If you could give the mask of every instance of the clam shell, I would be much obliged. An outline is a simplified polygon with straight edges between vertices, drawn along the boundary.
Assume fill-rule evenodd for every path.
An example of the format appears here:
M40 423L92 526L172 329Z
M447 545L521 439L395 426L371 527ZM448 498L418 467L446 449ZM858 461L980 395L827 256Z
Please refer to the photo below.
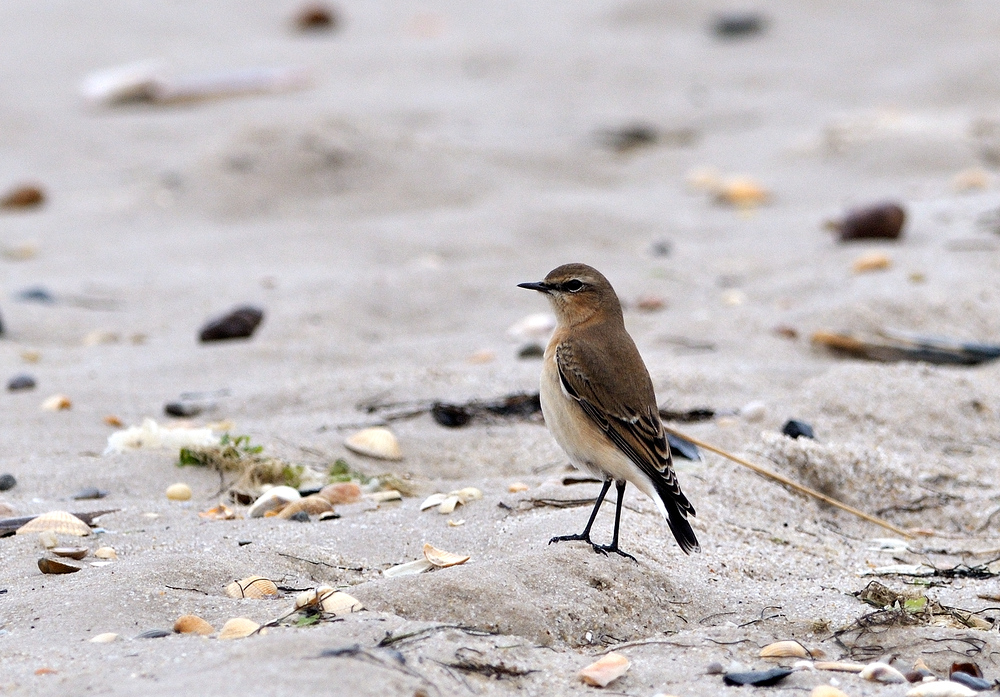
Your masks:
M378 503L401 500L402 499L402 495L400 491L393 489L375 492L368 494L368 498Z
M45 574L64 574L79 572L81 568L55 559L43 558L38 560L38 566L41 572Z
M53 511L38 516L17 530L15 534L32 534L50 531L57 534L81 536L86 536L90 534L90 527L80 519L65 511Z
M225 590L227 595L232 598L238 598L261 599L278 596L278 590L275 584L268 579L258 576L251 576L232 583L227 586Z
M227 621L223 626L218 636L219 640L239 639L247 637L257 631L260 627L260 625L247 618L234 618Z
M390 578L401 576L413 575L423 573L434 566L431 562L426 559L420 559L397 565L389 568L382 571L383 577Z
M42 402L41 406L42 410L53 411L69 410L73 406L71 401L66 395L56 394L51 396Z
M180 617L176 620L173 626L173 631L180 634L192 633L202 635L209 635L214 632L214 628L205 620L195 615L188 614Z
M117 640L119 636L117 633L111 633L109 632L96 635L89 640L92 643L109 643L113 642Z
M359 485L353 482L340 482L324 486L318 495L333 504L342 504L353 503L361 500L361 489Z
M283 507L289 503L301 499L301 496L297 490L288 486L277 486L269 489L256 499L247 512L248 517L253 518L257 518L264 517L266 513Z
M109 546L104 546L99 548L94 552L94 556L100 559L109 560L117 560L117 554L115 549Z
M184 483L176 483L169 486L166 490L166 496L169 500L178 501L186 501L191 499L192 495L192 491L188 485Z
M346 593L339 591L330 591L325 594L320 596L320 605L323 611L336 617L342 616L365 609L363 605L354 597Z
M890 665L882 662L875 662L865 666L865 667L860 673L860 677L867 680L890 684L907 682L906 678L901 672Z
M87 548L77 547L56 547L51 549L51 552L57 556L70 558L78 560L83 559L87 553Z
M462 564L469 560L470 556L464 556L444 551L425 543L423 547L423 553L426 560L435 566L443 568Z
M807 658L813 655L802 645L798 642L793 640L786 640L773 643L763 647L760 651L759 656L763 658L775 658L786 657Z
M442 514L451 514L461 501L459 497L454 495L448 495L440 504L438 507L438 512Z
M392 432L385 428L377 427L362 430L347 438L344 442L345 447L358 454L380 459L391 460L401 460L403 456L396 438Z
M478 489L474 487L467 487L456 491L450 492L450 495L457 496L462 504L468 503L469 501L481 499L483 496L482 492Z
M828 685L819 685L814 688L810 694L810 697L848 697L848 695L835 687Z
M610 652L597 661L585 667L579 672L579 676L584 683L594 686L604 687L627 672L631 664L628 658L620 653Z
M939 680L941 681L936 681L921 683L905 693L906 697L972 697L978 693L970 688L952 681Z
M333 505L326 499L319 496L313 495L292 502L287 505L278 513L278 517L284 519L288 519L295 514L303 511L310 515L317 515L333 510Z

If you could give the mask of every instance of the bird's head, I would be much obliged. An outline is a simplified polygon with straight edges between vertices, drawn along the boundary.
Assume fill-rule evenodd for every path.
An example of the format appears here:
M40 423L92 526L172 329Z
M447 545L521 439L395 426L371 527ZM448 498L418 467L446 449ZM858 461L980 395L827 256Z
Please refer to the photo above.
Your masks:
M546 294L555 312L559 324L563 326L575 326L596 317L600 319L617 319L621 322L622 312L620 303L612 286L602 274L592 267L577 262L560 266L553 270L542 281L517 284L520 287L538 291Z

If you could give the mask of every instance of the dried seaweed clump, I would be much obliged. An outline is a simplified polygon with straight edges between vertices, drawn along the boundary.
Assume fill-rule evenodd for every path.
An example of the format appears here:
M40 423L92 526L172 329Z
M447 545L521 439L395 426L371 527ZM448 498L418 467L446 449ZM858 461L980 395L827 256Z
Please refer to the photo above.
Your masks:
M864 509L883 509L894 504L911 500L920 494L904 469L881 449L844 444L825 444L807 439L791 439L779 433L764 432L759 449L760 455L774 462L797 480L829 496Z
M223 475L230 473L237 474L236 479L227 487L231 490L239 492L258 492L263 484L285 485L298 489L302 484L305 467L276 458L262 455L263 447L251 444L249 436L231 436L225 433L217 446L182 448L179 454L178 466L202 466L214 469Z

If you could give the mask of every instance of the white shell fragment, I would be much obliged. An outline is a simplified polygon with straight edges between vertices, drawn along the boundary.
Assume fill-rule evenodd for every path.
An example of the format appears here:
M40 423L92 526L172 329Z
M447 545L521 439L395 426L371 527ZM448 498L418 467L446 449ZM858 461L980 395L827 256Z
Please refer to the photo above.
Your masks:
M394 489L388 489L390 490L378 491L365 495L368 499L378 503L402 500L402 493Z
M763 658L776 658L785 657L808 658L812 655L805 647L798 642L793 640L786 640L773 643L763 647L760 651L759 656Z
M949 680L941 680L922 683L905 693L906 697L972 697L978 693L966 686Z
M386 428L375 427L362 430L347 438L344 442L345 447L358 454L384 460L401 460L403 456L398 441L393 433Z
M50 531L57 534L80 536L86 536L90 534L90 527L80 519L65 511L53 511L38 516L17 530L15 534L35 534Z
M463 564L471 558L467 555L463 556L438 549L429 544L425 543L423 547L423 553L426 560L435 566L442 568Z
M393 578L403 576L420 574L434 567L432 563L426 559L420 559L397 565L389 568L382 571L383 577L388 578Z
M117 554L113 547L104 546L99 548L93 553L96 558L107 560L117 560Z
M440 514L451 514L459 504L464 504L473 500L481 499L483 495L479 489L472 487L467 487L462 489L453 491L446 494L440 493L431 494L420 506L421 511L437 506Z
M260 518L270 511L282 508L290 502L300 500L302 497L296 489L288 486L277 486L267 490L251 505L247 512L248 517L253 518Z
M628 658L618 652L610 652L597 661L585 667L579 672L579 676L584 683L595 686L604 687L623 675L629 670L631 664Z
M906 683L907 681L905 677L901 672L890 665L882 662L874 662L866 666L860 673L860 677L867 680L884 683Z
M145 419L141 425L118 431L110 435L104 454L120 453L142 449L178 449L193 447L205 447L217 445L219 440L210 428L161 427L153 419Z
M99 634L93 637L89 641L92 643L110 643L116 641L120 636L116 633L107 632Z
M54 411L69 410L72 406L72 402L66 395L60 394L55 394L44 400L41 405L41 409L49 411Z

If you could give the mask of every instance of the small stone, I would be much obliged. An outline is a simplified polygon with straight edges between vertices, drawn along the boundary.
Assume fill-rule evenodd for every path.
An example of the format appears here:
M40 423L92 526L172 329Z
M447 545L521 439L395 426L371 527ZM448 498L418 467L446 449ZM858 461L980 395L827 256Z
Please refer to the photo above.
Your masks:
M839 235L839 241L844 242L862 239L897 239L901 236L906 218L906 213L902 206L893 202L886 202L849 210L842 221L829 224Z
M166 491L166 496L169 500L178 501L186 501L191 499L192 495L192 490L186 483L176 483L169 486Z
M300 8L296 14L294 21L295 28L301 32L331 31L337 28L339 23L338 16L332 8L325 4L316 2L307 4Z
M164 405L164 413L169 416L190 418L201 414L203 409L200 405L182 402L171 402Z
M725 684L732 685L773 686L782 680L793 672L792 670L780 668L776 668L766 671L729 672L723 676Z
M323 487L319 492L318 495L334 505L353 503L361 500L361 488L356 482L337 482Z
M117 640L120 636L116 633L111 633L110 632L96 635L89 640L92 643L111 643Z
M250 306L241 306L222 316L211 321L203 327L200 333L200 341L207 342L247 338L251 337L263 318L263 310Z
M293 521L306 523L310 522L309 514L305 511L300 511L287 518Z
M490 363L496 360L496 352L487 349L483 349L473 352L467 359L469 363L476 364L485 364Z
M92 487L89 487L75 493L71 498L75 500L88 500L104 498L108 493L107 491Z
M114 415L107 415L101 420L107 425L112 427L121 428L124 424L120 418Z
M30 390L36 388L36 382L34 378L27 374L22 374L12 377L8 382L7 387L8 391L15 391Z
M455 428L465 426L471 419L471 415L468 409L462 406L437 402L432 405L431 412L432 418L440 425L451 428Z
M740 416L748 422L760 422L766 417L767 411L767 405L760 401L753 401L748 403L740 409Z
M115 549L109 546L103 546L94 551L94 557L105 560L117 560L118 557Z
M712 26L713 33L720 38L745 38L762 33L767 28L767 20L763 15L753 12L727 12L716 17Z
M508 490L511 493L518 493L526 491L530 488L527 484L520 482L516 482L509 485Z
M668 240L655 240L650 246L650 254L655 257L668 257L672 252L672 243Z
M542 345L535 343L531 343L523 346L519 349L517 356L521 359L535 359L544 357L544 348Z
M597 131L596 137L602 147L621 153L632 151L641 147L655 145L660 137L657 128L647 124L636 123L620 127Z
M719 674L723 674L725 671L725 669L721 662L715 661L708 664L705 668L705 674L714 675Z
M814 433L812 428L808 423L794 419L786 422L781 430L783 434L794 439L801 437L810 439L814 439Z
M646 312L657 312L663 310L666 306L666 300L661 297L652 295L646 295L638 298L636 302L636 308L641 311Z
M24 302L34 302L46 304L55 304L55 298L47 289L40 287L33 287L20 291L16 296L17 299Z
M39 543L46 549L52 549L57 547L59 543L58 538L55 532L51 530L44 530L39 533Z
M7 491L15 487L17 483L16 479L11 473L5 473L0 476L0 491Z
M33 184L29 184L16 187L10 190L0 198L0 208L7 209L22 209L35 208L41 206L45 200L45 194L41 187Z

